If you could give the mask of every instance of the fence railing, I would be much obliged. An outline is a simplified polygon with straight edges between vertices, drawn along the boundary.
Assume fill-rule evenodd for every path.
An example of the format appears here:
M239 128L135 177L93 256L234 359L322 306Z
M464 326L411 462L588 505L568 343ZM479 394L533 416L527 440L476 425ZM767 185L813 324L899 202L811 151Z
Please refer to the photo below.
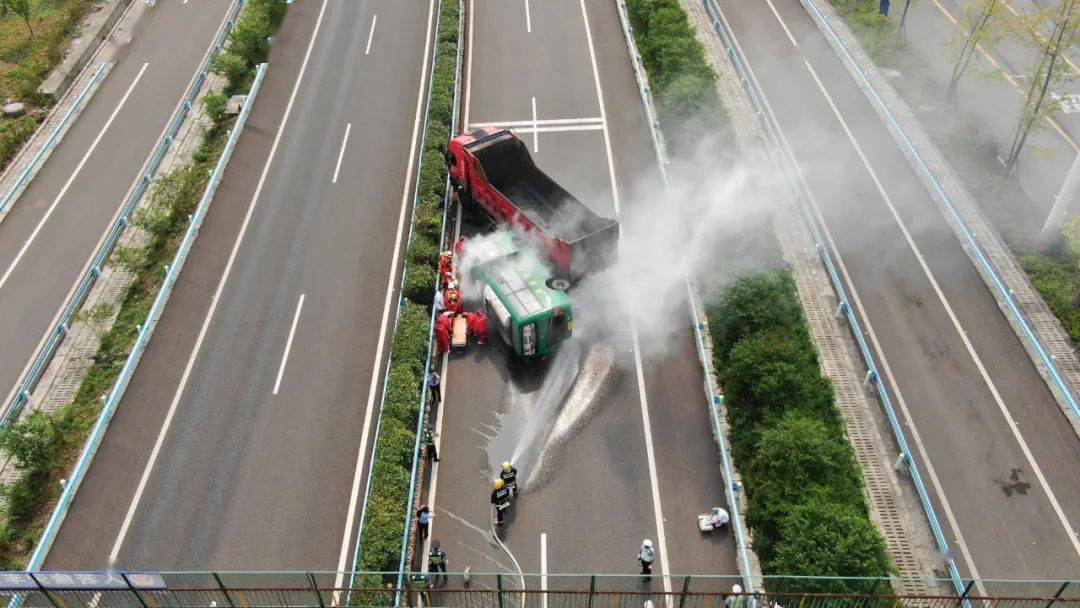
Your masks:
M57 349L66 336L71 322L100 276L126 225L137 204L152 182L154 175L193 105L206 77L212 60L221 48L245 0L233 0L226 18L206 54L198 70L136 183L122 204L116 220L110 228L77 285L75 290L63 307L55 325L50 328L46 339L32 358L32 364L18 383L12 397L4 404L0 418L0 429L17 419L22 408L29 400L32 392L46 370Z
M516 574L451 574L428 578L405 577L403 586L338 588L333 585L337 572L0 572L0 599L19 600L25 608L145 608L163 606L217 607L263 606L324 608L333 605L334 597L350 596L349 606L393 606L396 597L406 606L446 606L516 608L604 607L662 605L684 608L748 608L755 605L771 608L956 608L964 600L979 608L1080 608L1080 583L1069 581L982 581L993 595L938 595L904 596L875 594L874 588L888 589L885 579L765 578L768 592L732 593L732 585L742 580L738 576L669 576L672 592L665 594L660 576L618 575L525 575L524 581ZM830 581L847 587L854 580L864 592L815 592ZM392 581L401 573L374 573L379 580Z
M58 124L54 128L42 146L20 173L14 184L0 199L0 217L4 214L12 203L18 196L39 168L48 154L57 143L61 134L69 127L72 119L82 106L90 93L101 81L111 68L112 63L102 63L96 70L87 84L74 100L71 106L65 113ZM12 169L18 161L19 156L12 160Z
M257 69L254 80L221 154L210 176L206 187L173 260L166 268L166 275L161 288L149 310L145 321L138 327L138 335L115 383L105 399L103 407L71 475L27 565L28 571L40 568L92 459L104 436L105 431L118 405L155 328L180 272L194 242L251 109L267 69L267 64L260 64Z
M695 345L704 376L704 389L711 422L721 458L722 475L725 481L725 492L731 517L739 566L746 589L754 589L753 574L749 558L749 546L740 516L737 495L737 487L734 481L734 472L718 410L722 404L723 396L716 393L713 382L713 370L706 346L702 318L689 276L686 282L691 319L695 338ZM641 61L641 56L637 49L624 0L616 0L620 19L634 71L639 93L650 128L650 133L660 173L665 184L668 180L666 168L668 161L663 135L660 129L656 111Z
M867 381L874 385L887 416L891 430L902 454L902 461L910 475L930 525L932 534L950 575L952 586L959 595L965 592L965 585L959 574L948 543L917 466L913 459L894 407L869 346L857 315L851 306L843 284L811 207L812 195L801 177L796 162L776 124L770 109L763 101L755 80L746 67L721 11L712 0L701 0L712 18L715 30L720 37L765 130L769 150L783 167L809 226L816 246L832 283L840 304L837 313L845 316L868 370Z

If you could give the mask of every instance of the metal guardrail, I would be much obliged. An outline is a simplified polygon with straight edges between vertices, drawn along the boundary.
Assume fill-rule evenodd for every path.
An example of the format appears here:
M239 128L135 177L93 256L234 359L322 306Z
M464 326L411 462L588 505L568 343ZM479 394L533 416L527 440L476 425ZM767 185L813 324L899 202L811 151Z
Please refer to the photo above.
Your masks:
M122 397L162 313L174 285L192 247L226 167L249 115L267 68L265 63L258 66L254 80L223 150L211 174L203 194L189 222L188 228L173 260L166 268L166 274L161 288L147 314L146 320L138 329L138 335L117 379L104 401L104 405L71 475L27 565L27 570L33 571L39 569L53 541L61 523L98 447L103 439L105 431Z
M53 130L42 146L22 171L13 186L0 200L0 215L4 214L9 206L17 197L29 181L31 176L38 170L45 156L58 142L60 134L67 129L72 118L86 100L89 92L95 88L110 69L112 63L102 63L97 69L86 86L78 95L59 123Z
M403 585L406 559L411 528L412 510L418 479L421 440L426 409L428 390L426 379L431 367L432 358L431 349L436 313L433 306L429 322L428 353L424 367L417 422L415 430L414 448L409 491L405 512L405 526L402 539L397 584L399 588ZM392 352L387 359L386 370L384 374L379 413L374 432L375 440L372 445L358 531L357 541L349 581L350 588L355 585L362 549L362 537L375 462L373 456L378 445L378 438L387 391L388 379L393 359ZM435 66L438 55L438 44L433 42L431 64L429 69L427 97L424 104L424 119L417 163L417 172L414 185L408 235L406 241L405 252L412 242L419 191L419 167L423 165L431 96L434 85ZM465 13L463 2L459 0L459 15L457 55L453 108L449 133L452 138L458 117L458 84L461 74L461 43L460 39ZM450 189L448 176L445 183L444 210L442 219L440 244L445 241L447 225L447 213ZM399 287L399 304L395 315L394 328L406 301L401 295L407 272L407 266L403 265ZM436 17L433 29L434 40L438 41L442 0L437 0Z
M1080 421L1080 407L1074 394L1062 377L1055 360L1047 351L1035 333L1027 316L1018 305L1012 292L1005 284L997 269L989 260L943 188L863 71L854 60L826 17L819 10L813 0L803 0L806 6L813 10L815 17L824 27L845 59L862 82L863 88L879 111L889 122L891 128L908 152L909 158L914 159L925 179L929 183L962 234L964 242L973 252L1011 313L1023 329L1024 335L1037 353L1057 389L1065 399L1074 416Z
M957 592L963 594L965 588L950 552L950 548L928 494L920 473L913 459L890 397L878 371L874 356L866 342L861 324L851 306L845 289L814 215L809 208L809 194L800 180L792 178L798 174L795 160L785 148L770 113L746 68L720 9L710 0L701 0L712 18L715 30L721 38L745 89L767 134L767 143L771 144L771 151L777 155L781 164L788 169L786 174L810 228L815 244L824 264L840 303L837 313L844 313L868 370L868 381L873 383L887 415L890 426L929 522L934 540L945 561L952 585Z
M714 376L703 333L704 327L690 280L686 275L688 299L695 337L695 344L704 375L704 383L711 421L721 457L721 464L725 483L725 487L742 575L744 588L748 590L754 589L753 575L748 554L748 544L740 515L731 461L724 437L724 432L717 409L721 406L723 397L715 392L712 380ZM616 0L622 28L632 62L640 96L650 127L650 133L660 172L666 187L668 180L666 168L668 160L650 90L644 77L640 54L637 49L624 0Z
M31 393L46 370L56 350L67 335L69 325L96 282L137 204L149 186L162 159L170 147L176 134L193 105L205 79L213 58L222 47L245 0L234 0L223 23L194 78L173 115L164 134L159 140L139 179L122 204L118 217L107 233L72 295L64 306L55 325L49 331L48 336L34 356L32 365L17 385L14 396L4 405L0 419L0 430L17 419L22 407L29 401Z

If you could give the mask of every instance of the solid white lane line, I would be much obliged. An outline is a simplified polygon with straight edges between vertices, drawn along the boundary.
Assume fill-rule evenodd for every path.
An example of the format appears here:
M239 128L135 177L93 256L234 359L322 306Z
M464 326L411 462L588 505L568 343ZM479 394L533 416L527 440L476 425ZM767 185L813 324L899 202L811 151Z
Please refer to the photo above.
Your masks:
M256 188L247 210L239 232L236 238L225 268L211 299L211 305L204 320L191 354L188 360L164 421L157 437L153 448L110 554L109 564L115 563L160 452L197 358L236 258L275 156L308 65L313 48L318 36L328 0L323 0L311 38L273 143Z
M144 63L113 111L98 133L74 170L70 175L51 204L4 273L0 278L0 288L4 287L14 270L51 216L71 186L121 110L148 67L150 63Z
M469 114L471 94L471 83L473 50L473 33L475 29L474 23L475 2L469 2L469 19L467 23L468 33L468 45L466 51L467 55L466 60L466 77L464 101L464 109L462 119L462 124L469 125Z
M914 423L909 409L892 372L880 342L877 337L854 283L833 238L830 230L821 213L815 197L805 177L783 129L778 120L767 95L737 38L732 34L733 43L737 51L745 60L746 69L755 87L759 92L766 111L773 124L777 125L777 132L784 154L790 159L803 191L807 193L809 204L819 224L849 292L850 297L863 321L863 325L877 354L878 363L888 379L889 385L905 419L905 425L914 442L920 458L945 513L946 520L955 536L955 540L968 567L970 578L977 580L981 578L935 469L919 432ZM982 595L987 595L981 582L976 584ZM722 9L718 9L722 19L726 20Z
M369 393L351 490L345 527L335 581L335 588L340 590L347 565L355 521L367 447L372 415L374 408L383 360L387 329L391 314L395 306L394 292L408 204L418 144L418 135L423 117L422 113L427 81L427 68L431 47L435 0L430 0L424 53L421 65L421 79L418 91L409 155L394 246L387 284L382 318L372 372L369 382Z
M548 587L547 547L547 537L546 533L540 533L540 545L541 591L546 591ZM548 604L548 598L546 593L542 593L542 608L547 608Z
M351 123L348 122L343 137L332 179L332 183L337 183L339 173L346 148L351 130Z
M301 294L297 306L288 335L280 365L272 393L274 395L278 394L283 375L285 370L297 326L305 299L305 294Z
M873 168L833 100L809 62L804 59L804 64L809 71L843 129L880 193L894 219L952 323L1017 442L1071 542L1076 553L1080 557L1080 541L1051 488L994 383L947 299L926 262L925 257L916 244Z
M531 100L532 120L533 143L534 153L538 152L538 134L539 130L537 121L536 98L532 96Z
M519 134L527 134L563 132L580 131L603 131L603 125L570 125L572 126L552 127L539 127L535 128L529 127L514 129ZM538 148L538 143L534 141L534 148Z
M528 33L531 33L531 24L530 5L529 0L524 0L525 13L527 30Z
M666 536L658 483L658 477L644 377L640 347L635 320L631 317L632 342L644 436L654 512L660 561L660 572L662 576L665 593L672 594L672 584L668 576L669 564L666 546ZM597 62L585 1L579 0L582 14L603 127L604 140L613 199L613 205L617 216L621 215L608 126Z
M585 30L598 101L601 120L603 127L604 140L606 153L614 207L616 214L620 213L618 190L616 182L610 138L606 120L606 111L593 41L586 8L585 0L580 0L580 4Z
M772 0L766 0L774 16L780 24L790 42L793 46L798 47L798 45L785 22L781 17Z
M519 127L524 127L540 125L575 124L598 123L598 126L604 120L600 117L590 117L586 118L550 119L482 122L469 124L465 131L488 127L506 128Z
M378 15L376 13L373 17L370 29L365 51L365 55L368 55L370 52Z

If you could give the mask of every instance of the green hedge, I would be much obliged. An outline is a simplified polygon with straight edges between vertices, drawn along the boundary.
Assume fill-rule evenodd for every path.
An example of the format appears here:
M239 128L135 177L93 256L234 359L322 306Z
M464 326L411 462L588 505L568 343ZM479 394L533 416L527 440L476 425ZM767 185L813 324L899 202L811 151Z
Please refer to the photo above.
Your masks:
M407 504L425 362L429 352L430 307L434 294L437 258L441 239L446 175L442 153L449 141L456 72L459 16L458 0L441 0L439 29L429 107L412 225L412 238L405 255L404 303L395 327L386 391L381 410L381 424L375 445L370 490L360 540L360 571L394 571L398 569L407 514L412 508ZM365 586L377 585L379 581L367 580Z
M726 123L727 119L715 87L715 76L705 57L703 49L678 0L627 0L626 4L629 17L657 107L658 118L667 137L668 144L674 154L682 152L694 153L693 144L701 140L701 133L715 130L719 124Z
M145 245L137 247L117 246L109 260L109 264L122 266L136 276L120 303L116 321L101 337L99 348L72 402L49 414L31 413L0 433L0 445L13 456L20 476L2 489L6 502L0 512L0 569L24 569L61 492L59 481L68 477L101 411L101 396L111 391L136 339L139 325L143 323L164 279L166 265L172 262L188 225L189 219L204 191L211 171L221 154L234 120L219 110L223 100L220 95L208 95L202 98L212 125L204 132L203 141L189 164L156 178L147 202L132 216L131 223L145 231L150 237ZM237 24L253 21L253 14L268 25L280 21L279 14L259 7L280 3L275 0L248 0ZM247 68L242 82L250 82L255 72L253 63ZM93 308L87 316L95 315Z
M766 575L884 577L894 572L883 539L869 518L859 469L844 433L843 422L834 400L830 382L820 373L817 354L804 319L792 276L784 269L753 274L735 281L707 305L713 345L714 363L723 384L734 459L742 475L748 503L746 518L753 531L754 546ZM798 582L801 591L868 592L869 586L859 581Z
M1042 251L1026 251L1019 254L1019 261L1035 287L1059 320L1075 345L1080 343L1080 257L1073 254L1060 242Z

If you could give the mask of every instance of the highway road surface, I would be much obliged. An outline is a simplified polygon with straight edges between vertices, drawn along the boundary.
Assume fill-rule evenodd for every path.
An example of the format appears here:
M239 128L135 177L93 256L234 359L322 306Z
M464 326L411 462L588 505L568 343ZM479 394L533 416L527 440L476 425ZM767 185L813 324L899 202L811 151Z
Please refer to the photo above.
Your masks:
M138 2L131 10L142 15L117 35L116 65L0 225L0 345L0 396L12 392L55 321L109 227L113 224L126 195L142 174L143 168L225 18L231 0L202 0L195 2L163 0L149 8Z
M524 573L638 573L637 551L646 536L656 542L659 560L654 573L737 573L734 546L729 530L709 539L697 530L695 515L726 502L687 308L679 308L685 322L661 354L661 344L632 344L627 320L615 313L611 323L622 328L603 341L613 349L618 371L608 393L548 467L546 483L519 496L500 535ZM464 118L469 127L515 124L540 167L600 215L630 217L649 201L635 194L657 185L659 173L614 2L607 0L555 0L529 3L478 0L471 2ZM512 361L507 349L491 344L448 359L444 376L444 401L437 424L441 460L432 471L433 484L426 497L436 515L430 531L448 553L450 571L514 574L518 569L508 555L484 537L490 526L490 471L485 438L498 423L510 388L534 396L550 366L558 366L559 356L531 366ZM628 589L665 590L665 582L642 583L632 575L621 582ZM590 342L585 313L578 306L575 342ZM550 587L582 589L589 581L580 578L548 580ZM475 584L494 586L494 581L480 577Z
M292 4L273 46L268 74L247 127L170 302L46 563L47 568L100 568L112 562L125 569L265 569L342 570L350 565L378 397L390 314L396 306L400 251L396 247L407 212L434 26L434 0L305 1Z
M871 106L797 0L738 1L718 0L813 194L846 281L908 433L908 438L963 577L1039 579L1075 578L1080 570L1080 467L1080 442L937 207Z

